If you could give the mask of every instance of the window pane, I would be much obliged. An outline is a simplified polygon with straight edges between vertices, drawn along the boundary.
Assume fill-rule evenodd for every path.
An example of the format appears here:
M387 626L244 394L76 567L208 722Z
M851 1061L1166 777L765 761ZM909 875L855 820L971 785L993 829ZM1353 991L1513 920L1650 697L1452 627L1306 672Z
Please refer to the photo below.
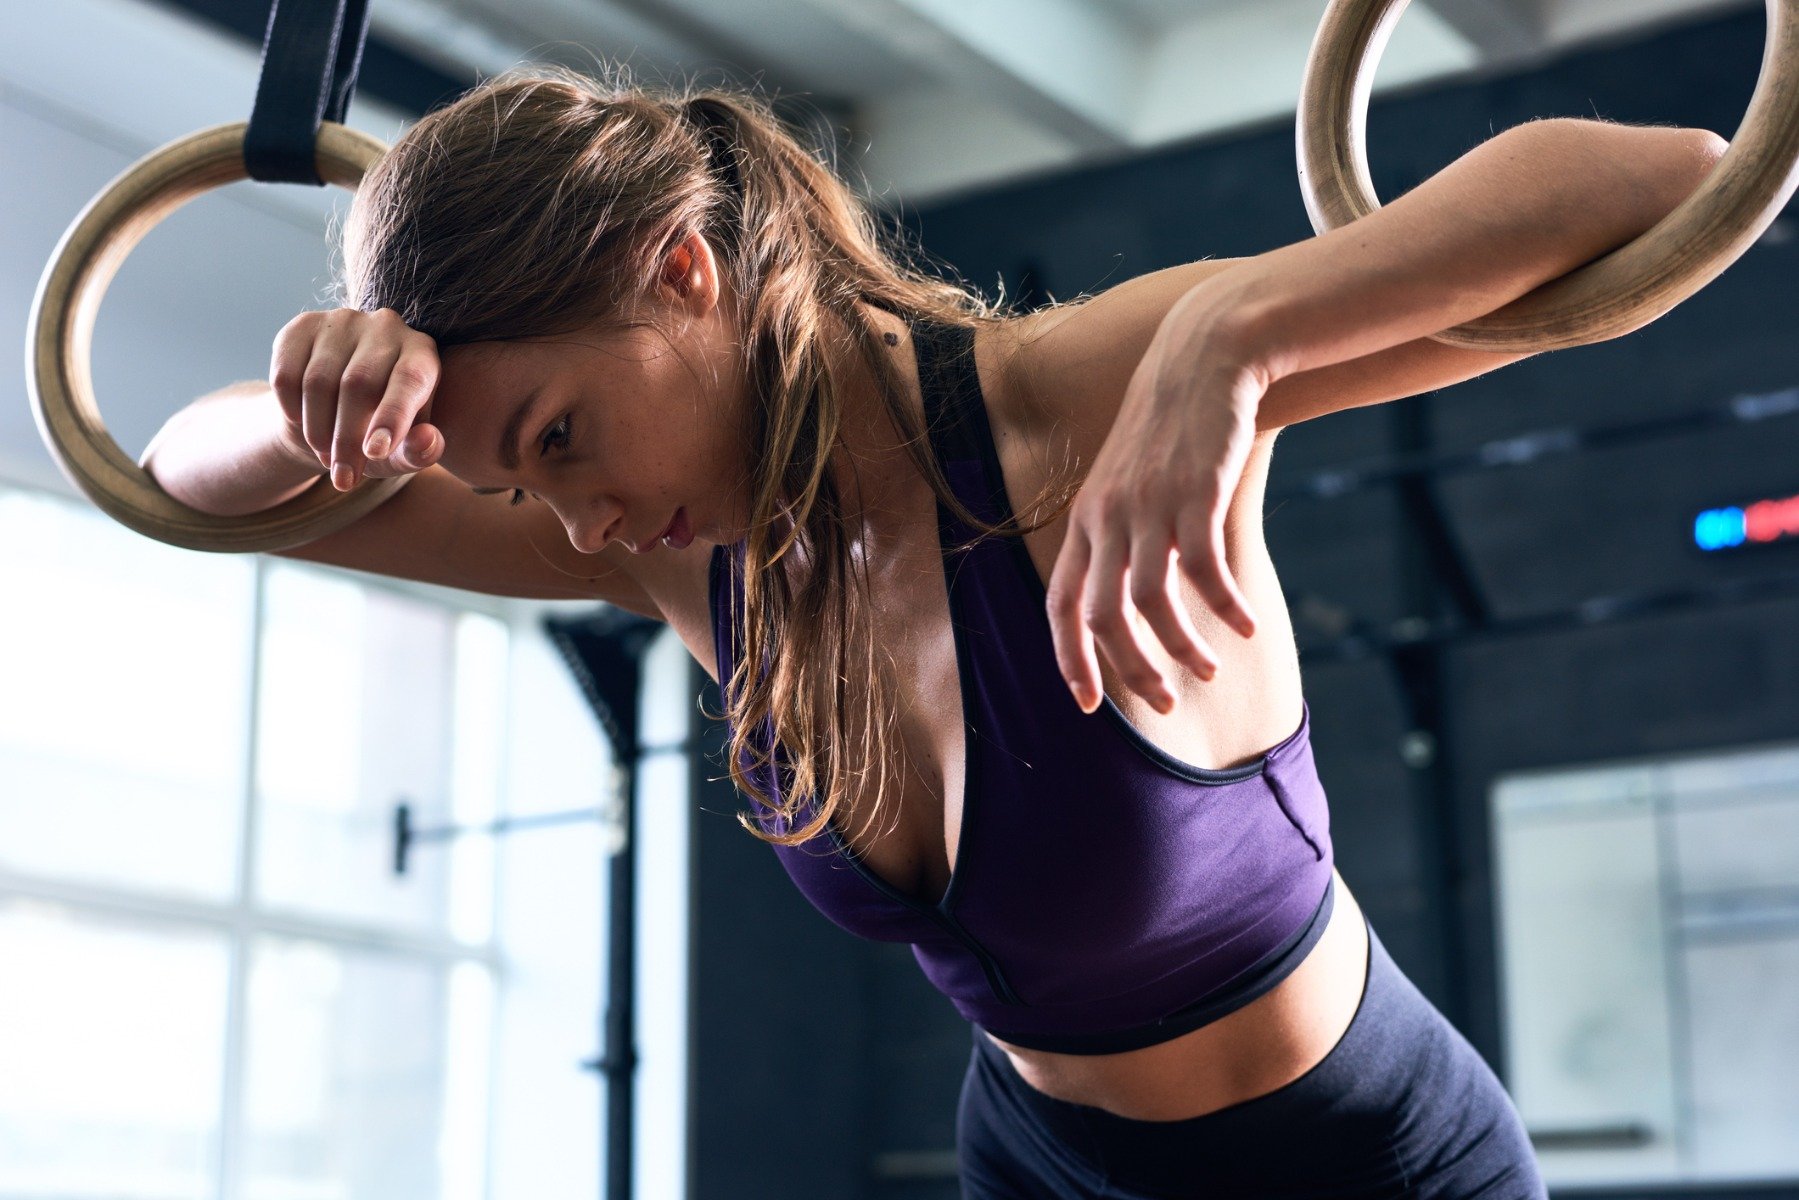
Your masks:
M509 639L505 625L495 618L465 613L457 622L453 780L450 812L456 824L466 827L490 825L498 816L508 697ZM453 887L449 924L454 937L471 944L483 944L492 939L495 901L495 846L487 836L460 836L440 852L449 854Z
M607 856L613 849L606 829L597 820L513 831L500 840L499 944L504 947L505 971L501 981L493 1122L493 1200L586 1200L600 1194L602 1080L578 1064L599 1057L608 913ZM519 817L603 804L610 793L612 766L607 745L572 676L547 639L535 632L515 637L505 795L507 816ZM645 1197L679 1194L640 1189ZM678 806L684 797L664 797Z
M464 811L490 809L499 751L479 744L482 723L497 726L458 686L458 646L465 648L473 678L496 677L494 633L479 626L458 636L466 619L451 609L315 572L271 563L267 577L258 730L258 896L270 905L372 923L436 930L449 928L451 867L492 853L486 838L465 839L473 848L446 852L441 841L415 845L404 876L393 873L394 807L404 801L419 828L441 827L452 819L458 795ZM456 745L458 711L471 715L460 724L476 741L461 751ZM457 923L462 932L482 927L465 913ZM455 767L468 771L468 783L458 791Z
M1666 771L1672 867L1685 959L1685 990L1692 1040L1691 1173L1706 1179L1763 1179L1799 1175L1799 1097L1792 1086L1792 1064L1799 1061L1799 749L1705 757L1669 765Z
M1506 1021L1512 1087L1552 1185L1570 1182L1716 1181L1785 1178L1799 1171L1799 1095L1792 1089L1790 1064L1799 1060L1799 750L1784 748L1517 778L1495 788Z
M0 827L0 862L25 873L151 888L213 898L228 896L234 885L243 781L254 565L247 559L182 551L149 540L69 501L0 489L0 560L7 563L6 586L0 590Z
M1651 779L1645 772L1585 772L1504 783L1497 793L1501 935L1508 1083L1552 1181L1671 1178L1677 1173L1676 1053L1666 983L1666 959Z
M449 986L451 968L378 952L357 950L311 940L264 937L254 947L249 989L242 1196L249 1200L355 1200L428 1200L472 1194L467 1172L482 1170L481 1158L450 1142L447 1129L464 1136L474 1124L469 1110L486 1110L486 987ZM472 1054L474 1070L449 1065ZM449 1004L452 994L461 1001L460 1012Z
M647 1196L685 1196L688 1192L689 1062L688 1058L691 861L691 759L687 753L662 749L649 752L639 772L637 899L637 996L641 1063L636 1078L635 1158L640 1192ZM641 710L645 746L667 748L684 743L695 711L692 659L678 638L665 629L646 656Z
M112 921L39 900L0 900L0 1129L0 1196L209 1200L217 1195L216 1172L229 953L223 934Z
M1790 1178L1799 1171L1799 1102L1794 1098L1793 1069L1799 1058L1799 936L1780 939L1759 939L1695 946L1688 956L1688 983L1694 1035L1693 1164L1695 1173L1711 1179Z

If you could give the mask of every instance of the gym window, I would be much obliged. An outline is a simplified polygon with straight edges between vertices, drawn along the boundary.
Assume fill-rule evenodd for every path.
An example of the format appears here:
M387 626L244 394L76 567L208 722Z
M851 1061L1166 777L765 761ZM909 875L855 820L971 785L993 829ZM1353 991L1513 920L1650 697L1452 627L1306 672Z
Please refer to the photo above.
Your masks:
M605 829L598 821L499 842L481 835L415 845L404 876L393 873L392 805L404 798L422 827L595 805L612 773L605 742L554 650L536 633L535 608L258 557L189 553L146 540L59 496L0 487L0 803L0 1196L428 1196L456 1200L590 1196L598 1192L600 1081L581 1064L595 1055L603 970Z
M1493 791L1506 1080L1529 1129L1550 1186L1774 1180L1799 1175L1799 1092L1792 1087L1792 1066L1799 1058L1799 866L1799 746L1780 746L1507 777Z

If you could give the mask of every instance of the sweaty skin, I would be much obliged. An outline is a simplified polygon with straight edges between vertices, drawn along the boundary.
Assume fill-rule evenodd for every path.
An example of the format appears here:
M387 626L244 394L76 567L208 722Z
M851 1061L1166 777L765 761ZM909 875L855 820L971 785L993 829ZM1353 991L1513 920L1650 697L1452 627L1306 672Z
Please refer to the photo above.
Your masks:
M512 405L484 400L539 391L553 400L532 407L526 443L572 407L576 445L566 463L537 467L532 492L551 504L578 546L602 545L609 529L646 551L622 561L704 668L714 672L706 574L711 544L739 537L740 509L716 482L748 466L733 459L734 442L706 430L731 426L742 398L701 370L699 378L647 336L629 353L560 346L516 356L449 353L433 416L445 436L444 466L468 482L498 487L519 477L499 467L497 443ZM856 464L850 494L861 507L880 638L905 648L898 735L908 767L893 816L873 840L851 839L871 869L905 891L939 895L954 866L961 811L962 743L960 696L931 492L910 467L872 393L857 389L845 432L845 460ZM1156 1046L1113 1055L1070 1055L1000 1044L1029 1083L1052 1096L1147 1121L1193 1117L1270 1091L1298 1077L1324 1057L1346 1029L1361 997L1368 943L1358 904L1339 875L1337 904L1325 933L1301 966L1267 994L1212 1024ZM1182 760L1222 768L1251 761L1290 732L1300 707L1297 661L1278 583L1260 533L1261 496L1273 435L1259 436L1228 524L1231 567L1264 623L1250 640L1239 637L1189 593L1189 613L1221 658L1217 678L1206 683L1161 663L1178 699L1168 715L1111 680L1107 691L1146 735ZM1103 418L1081 426L1046 421L1034 351L1070 342L1054 325L1078 312L1089 327L1080 336L1103 341L1109 322L1131 325L1109 331L1120 344L1145 335L1142 307L1113 302L1025 318L978 334L975 354L1007 483L1014 500L1034 496L1070 458L1089 461L1105 431ZM922 409L911 338L900 319L873 309L913 405ZM698 540L680 552L643 543L680 509L692 514ZM1066 522L1058 521L1028 536L1026 547L1047 581ZM728 362L701 324L689 356ZM693 414L690 421L638 420L661 401ZM590 381L596 360L611 364L605 384ZM838 824L853 831L861 823L853 808Z

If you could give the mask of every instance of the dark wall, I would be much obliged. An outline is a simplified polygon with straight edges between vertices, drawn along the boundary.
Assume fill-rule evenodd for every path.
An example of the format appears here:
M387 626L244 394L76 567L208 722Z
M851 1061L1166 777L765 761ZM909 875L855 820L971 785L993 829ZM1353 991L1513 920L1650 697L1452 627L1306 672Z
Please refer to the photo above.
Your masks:
M770 848L741 828L732 815L741 803L723 772L724 730L714 722L704 738L704 780L695 786L699 805L692 822L693 856L690 1087L690 1194L693 1200L749 1200L764 1197L864 1195L860 1175L868 1153L860 1138L870 1098L864 1056L877 1035L868 1022L854 941L822 918L791 884ZM705 683L704 712L721 712L719 691L696 670L695 677Z
M1791 599L1666 604L1655 615L1584 626L1567 615L1591 597L1670 595L1731 581L1752 586L1799 572L1799 556L1783 547L1731 557L1690 550L1690 519L1703 506L1799 491L1799 418L1669 435L1513 468L1443 475L1420 491L1443 512L1446 548L1460 556L1489 625L1397 660L1378 645L1405 617L1453 618L1415 519L1418 496L1380 486L1321 501L1301 487L1319 469L1413 448L1457 450L1547 427L1600 425L1697 412L1739 395L1799 387L1796 223L1792 215L1706 291L1647 329L1609 343L1544 355L1437 394L1319 420L1284 432L1276 456L1268 534L1294 611L1341 870L1399 963L1501 1072L1486 801L1493 777L1511 770L1790 738L1799 728L1799 610ZM695 983L697 1196L954 1197L944 1161L903 1155L948 1149L969 1032L900 947L859 945L804 905L768 851L729 821L729 792L712 792L699 819L698 966ZM1185 260L1254 254L1311 236L1295 180L1291 121L1118 164L983 193L909 215L927 251L978 286L1040 289L1064 298ZM1760 68L1764 29L1760 7L1572 56L1527 73L1383 97L1371 109L1369 142L1377 190L1386 199L1409 189L1498 129L1551 114L1735 130ZM1401 761L1401 740L1420 723L1420 695L1438 740L1435 760ZM1345 624L1377 634L1359 657L1338 636Z

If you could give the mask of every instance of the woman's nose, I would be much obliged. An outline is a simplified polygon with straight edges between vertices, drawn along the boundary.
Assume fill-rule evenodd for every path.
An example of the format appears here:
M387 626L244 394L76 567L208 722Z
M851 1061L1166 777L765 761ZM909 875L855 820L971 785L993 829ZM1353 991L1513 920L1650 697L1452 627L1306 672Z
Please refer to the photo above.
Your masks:
M572 509L556 506L556 510L564 525L572 546L579 552L590 554L599 552L607 544L607 532L616 523L617 511L615 507L589 504Z
M580 552L590 554L597 553L604 548L607 542L606 533L608 523L592 516L588 516L574 522L565 522L573 546Z

